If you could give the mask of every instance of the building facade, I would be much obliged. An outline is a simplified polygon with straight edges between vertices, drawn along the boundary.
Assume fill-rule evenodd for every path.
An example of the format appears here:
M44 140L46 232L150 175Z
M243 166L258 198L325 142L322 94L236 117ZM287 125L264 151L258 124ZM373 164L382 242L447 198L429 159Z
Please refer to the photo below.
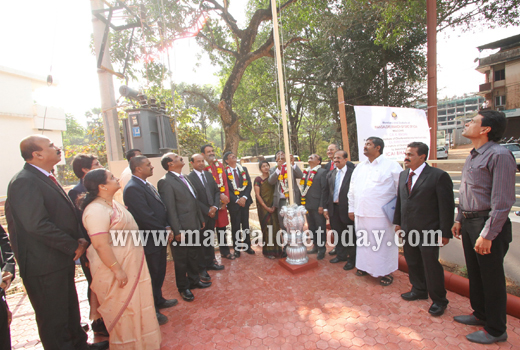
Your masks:
M19 148L20 141L25 137L34 134L42 134L49 137L56 145L62 147L62 131L66 130L65 112L61 109L34 104L33 93L36 89L47 87L47 78L0 66L0 137L4 146L4 165L0 174L0 202L4 202L9 182L15 173L22 169L24 162L21 156Z
M508 138L512 137L516 138L520 138L520 35L510 37L477 47L479 51L500 49L498 51L486 57L479 59L479 64L476 70L485 75L485 83L479 86L479 95L485 98L487 107L497 110L503 111L508 119L508 127L504 136Z

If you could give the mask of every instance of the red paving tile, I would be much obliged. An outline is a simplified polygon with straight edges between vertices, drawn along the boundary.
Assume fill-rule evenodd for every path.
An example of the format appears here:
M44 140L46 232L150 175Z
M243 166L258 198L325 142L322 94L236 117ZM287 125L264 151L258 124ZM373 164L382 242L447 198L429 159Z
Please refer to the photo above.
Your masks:
M355 276L354 271L345 272L340 264L334 266L328 262L329 258L319 261L318 268L298 275L292 275L274 261L264 258L258 250L255 256L244 255L235 261L224 260L225 270L211 273L213 282L212 288L194 291L195 301L191 303L180 301L178 306L162 311L170 319L169 323L161 327L163 338L162 349L384 349L511 349L520 348L520 320L508 315L508 342L486 346L469 343L464 336L477 328L453 323L453 316L470 312L469 302L467 298L448 292L449 306L445 314L439 318L433 318L428 315L429 301L406 302L399 297L402 292L409 290L408 276L400 271L394 273L394 283L389 287L381 287L375 279ZM14 316L11 328L13 349L42 349L29 299L21 293L7 297ZM166 298L180 298L175 286L173 263L168 261L168 269L163 292ZM86 281L80 281L77 285L83 322L87 321L89 305L86 296ZM88 337L93 340L92 332Z

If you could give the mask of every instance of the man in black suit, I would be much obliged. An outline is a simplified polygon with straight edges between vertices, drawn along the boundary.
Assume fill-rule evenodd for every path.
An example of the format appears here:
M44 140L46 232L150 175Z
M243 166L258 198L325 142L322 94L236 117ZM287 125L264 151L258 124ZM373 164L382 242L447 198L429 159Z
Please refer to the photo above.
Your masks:
M308 159L309 168L302 178L303 183L301 201L307 210L307 217L308 229L312 234L314 246L308 253L313 254L318 253L317 259L320 260L324 258L326 249L326 220L323 214L325 206L325 197L324 192L327 185L327 171L321 167L322 158L316 154L311 154Z
M83 178L90 170L100 168L102 167L95 155L89 154L76 154L72 163L73 171L80 181L73 189L69 190L68 195L75 207L76 213L83 236L90 245L90 239L82 221L82 215L83 213L77 202L78 198L87 191L83 183ZM86 251L80 258L81 266L88 283L87 296L90 304L92 304L92 298L97 298L90 288L92 282L92 278L87 257L86 258ZM91 326L95 334L99 334L105 336L109 336L107 329L102 318L98 318L92 321ZM98 305L98 303L94 301L94 305Z
M242 168L237 162L237 158L235 154L231 152L226 152L223 156L223 160L226 165L226 175L229 187L230 201L228 205L228 209L230 216L232 234L235 253L235 257L240 257L240 251L244 251L249 254L255 254L255 252L251 247L249 220L249 208L252 203L251 192L252 186L250 177L247 168Z
M350 270L355 267L356 255L356 237L354 227L354 222L348 217L348 195L351 177L355 167L353 163L347 161L348 155L346 151L340 150L334 154L335 169L327 174L327 185L325 188L325 205L324 214L325 218L330 220L331 229L337 233L336 248L337 256L330 260L331 263L337 263L343 261L347 262L344 267L344 270Z
M142 236L147 241L143 243L147 263L149 270L152 283L152 287L157 318L160 326L168 322L167 316L161 314L159 310L172 307L178 304L177 299L166 300L162 294L162 288L166 273L167 251L167 244L173 239L167 219L166 208L161 199L157 191L153 185L147 182L147 178L153 175L153 167L149 159L145 156L140 155L132 158L129 164L132 175L124 190L123 197L125 204L137 223ZM146 231L150 231L149 235Z
M15 265L16 265L14 257L10 244L9 239L3 227L0 224L0 271L2 272L0 282L0 350L11 350L10 326L12 319L12 314L7 305L5 292L9 287L15 275Z
M221 204L220 195L220 191L213 176L210 172L204 171L205 165L204 156L200 154L194 154L190 160L193 170L188 177L195 188L197 192L197 198L199 206L205 218L205 226L203 234L201 236L201 250L199 253L199 274L202 281L207 282L211 280L210 276L206 270L223 270L225 265L220 265L216 262L214 246L214 234L215 224Z
M22 156L26 162L23 169L13 177L8 188L8 197L6 203L6 211L11 241L28 296L35 311L40 338L45 349L71 349L108 348L108 342L87 345L87 336L81 327L78 299L74 281L75 269L75 262L84 252L89 243L83 237L79 227L74 205L52 174L53 166L61 160L61 150L45 136L35 135L24 138L20 145Z
M404 300L428 299L428 294L433 302L429 310L431 316L442 316L448 304L444 282L444 272L439 260L440 239L442 238L442 245L446 245L452 237L451 229L454 218L454 203L453 184L449 175L443 170L430 167L426 162L429 149L427 145L421 142L412 142L407 147L404 161L407 168L400 175L396 206L393 222L396 226L396 233L399 229L404 231L404 253L409 269L409 279L412 286L412 290L401 295ZM414 230L418 233L409 233ZM418 236L412 238L412 234Z
M158 190L167 212L167 220L175 237L171 245L175 268L176 285L182 298L186 301L194 301L194 296L190 289L199 288L207 288L211 286L211 282L202 282L199 277L198 258L200 248L200 230L204 228L204 218L197 200L197 190L181 172L185 164L182 157L174 153L167 153L161 158L161 166L168 171L158 182ZM199 244L195 244L198 239Z

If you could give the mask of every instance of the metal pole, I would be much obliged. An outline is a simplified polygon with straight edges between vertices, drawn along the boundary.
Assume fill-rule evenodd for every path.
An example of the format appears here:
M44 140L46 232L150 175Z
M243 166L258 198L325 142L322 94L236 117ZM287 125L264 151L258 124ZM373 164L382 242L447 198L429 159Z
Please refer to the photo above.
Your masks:
M347 125L345 105L344 98L344 93L342 87L338 87L337 91L338 95L338 103L340 118L341 127L343 143L343 150L347 152L348 155L347 160L351 161L351 158L349 146L348 129Z
M289 204L295 203L294 199L292 174L290 162L290 152L288 130L286 114L286 105L283 82L283 76L281 54L281 48L278 29L278 25L276 5L276 0L271 0L272 15L273 23L274 49L275 47L278 76L278 80L280 95L282 118L282 122L284 141L286 159L287 169L287 178L289 190Z
M427 111L428 121L430 128L430 155L429 159L433 160L437 159L437 77L436 72L437 60L436 47L437 17L436 0L427 0L427 61L428 83L428 92Z
M112 75L105 69L97 68L101 99L101 107L103 115L103 122L107 156L108 161L115 161L123 159L122 146L114 88ZM92 20L93 26L93 36L96 56L98 57L101 51L101 46L105 29L105 24L93 16ZM103 58L101 66L112 70L112 66L110 61L109 46L109 40L107 40L105 45ZM95 10L104 9L103 0L91 0L91 9Z

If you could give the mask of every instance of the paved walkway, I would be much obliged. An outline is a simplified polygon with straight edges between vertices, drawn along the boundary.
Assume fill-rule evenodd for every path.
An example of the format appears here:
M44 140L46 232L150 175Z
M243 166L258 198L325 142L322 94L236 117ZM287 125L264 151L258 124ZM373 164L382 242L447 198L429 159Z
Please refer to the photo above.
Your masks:
M401 299L400 293L409 290L408 276L400 271L394 273L394 283L388 287L381 287L376 279L355 276L354 270L346 272L342 268L344 264L330 264L328 255L316 269L294 276L280 267L277 261L265 259L258 250L255 256L244 255L235 261L224 260L225 270L217 272L211 271L213 286L203 290L194 290L195 302L189 303L180 300L179 305L164 312L170 319L169 323L161 327L163 336L162 349L386 349L520 349L520 320L508 316L508 342L490 346L481 346L468 342L464 336L478 328L458 324L452 321L453 315L470 313L468 299L448 291L450 303L447 312L440 318L430 317L427 311L431 302L426 300L407 302ZM8 302L14 314L12 327L13 349L42 349L39 341L33 312L27 297L19 294L8 297ZM164 291L165 297L181 299L175 287L173 263L169 261ZM83 321L88 319L88 304L86 296L86 281L77 283Z

